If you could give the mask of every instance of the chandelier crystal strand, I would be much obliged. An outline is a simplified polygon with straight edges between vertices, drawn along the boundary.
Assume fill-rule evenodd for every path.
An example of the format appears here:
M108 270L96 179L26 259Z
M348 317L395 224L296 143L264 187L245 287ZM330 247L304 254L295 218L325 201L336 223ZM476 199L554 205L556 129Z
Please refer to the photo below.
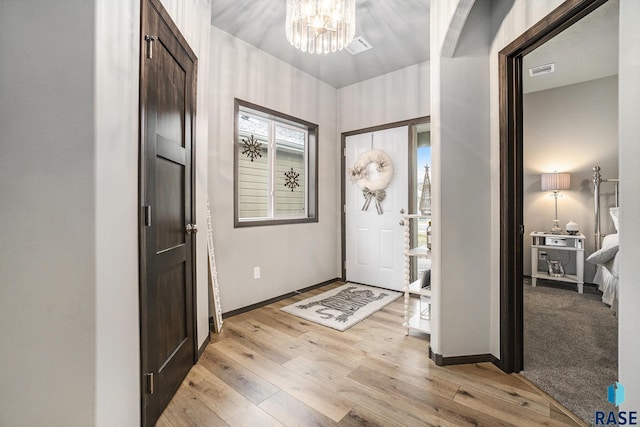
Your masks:
M355 0L287 0L286 19L286 33L287 39L295 48L305 52L321 54L341 50L353 40L355 33Z

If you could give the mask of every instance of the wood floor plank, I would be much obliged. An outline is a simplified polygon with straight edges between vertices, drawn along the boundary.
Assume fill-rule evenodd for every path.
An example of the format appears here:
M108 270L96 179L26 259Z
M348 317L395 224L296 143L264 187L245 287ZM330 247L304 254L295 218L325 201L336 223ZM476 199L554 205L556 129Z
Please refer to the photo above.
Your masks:
M434 393L448 399L453 399L457 392L459 387L455 382L449 381L434 375L430 372L425 372L418 370L412 369L412 367L374 356L368 358L362 366L367 368L387 375L395 380L417 387L425 393Z
M230 335L229 338L241 343L244 346L266 357L276 363L281 364L291 359L291 352L287 352L285 348L283 348L276 343L268 340L261 339L262 337L256 335L256 330L249 328L243 327L244 321L237 323L232 323L227 326L227 333Z
M254 310L249 318L250 319L258 321L265 325L266 325L292 337L295 338L307 332L307 329L302 325L300 325L296 322L291 322L288 317L274 315L275 309L269 307L265 307L257 310Z
M272 361L231 340L226 340L214 344L214 346L227 355L270 382L299 400L337 422L356 405L347 399L337 396L316 384Z
M524 427L539 426L565 426L565 424L549 417L550 413L543 415L535 411L528 411L526 406L517 407L502 400L481 392L476 389L461 387L453 400L457 402L474 409L507 422Z
M356 406L337 424L341 427L403 427L402 425L390 420L384 418L360 406Z
M340 385L339 394L352 401L356 402L357 406L364 408L392 423L397 423L403 426L430 426L455 427L456 425L443 419L436 415L431 411L426 411L409 402L407 399L390 396L385 392L368 386L348 378Z
M286 426L294 427L305 426L316 426L320 427L329 426L335 426L336 422L296 399L284 391L281 391L258 406L278 420Z
M536 412L542 415L549 416L550 412L549 403L545 398L541 396L504 383L485 379L479 381L475 378L462 375L459 371L453 370L448 367L445 369L435 369L430 372L434 377L443 379L453 383L457 384L461 387L465 387L481 391L486 394L502 400L518 407L523 407Z
M228 427L229 425L223 420L208 406L191 389L188 384L188 380L186 378L165 410L160 418L163 423L167 422L174 427L200 427L204 426L217 427Z
M208 370L200 365L196 365L189 373L187 379L187 383L195 395L223 420L231 426L247 425L251 423L255 425L277 427L282 425L276 420L217 377L210 375Z
M428 393L417 387L400 382L389 376L366 368L359 369L350 374L349 378L387 395L387 397L395 402L402 401L413 411L419 410L442 422L447 422L453 425L484 425L488 426L513 425L497 418L451 400L432 393Z
M217 350L213 346L208 346L200 359L199 364L206 368L212 374L240 393L256 405L260 403L279 391L279 389L270 383Z
M340 337L336 338L327 335L314 332L308 332L296 339L305 342L309 345L348 360L354 361L358 361L366 357L367 353L356 346L358 345L347 345L348 341L341 340ZM356 344L360 344L359 340Z
M159 427L286 425L305 427L309 425L370 426L489 426L514 425L583 426L561 411L556 402L518 375L507 375L490 363L438 367L428 357L429 337L406 336L406 328L402 327L403 303L401 298L342 333L285 313L280 308L341 285L334 283L275 303L225 319L222 334L212 334L212 342L180 388L159 420ZM417 310L417 299L410 300L410 311Z
M272 345L278 346L289 355L291 359L295 358L299 356L304 356L313 360L326 366L332 366L342 372L346 375L358 365L357 361L345 357L345 351L335 350L336 346L340 349L347 349L350 347L341 343L338 344L330 338L326 338L325 342L319 339L314 340L313 332L307 332L296 339L280 332L254 319L250 319L240 323L250 329L258 339L269 342Z

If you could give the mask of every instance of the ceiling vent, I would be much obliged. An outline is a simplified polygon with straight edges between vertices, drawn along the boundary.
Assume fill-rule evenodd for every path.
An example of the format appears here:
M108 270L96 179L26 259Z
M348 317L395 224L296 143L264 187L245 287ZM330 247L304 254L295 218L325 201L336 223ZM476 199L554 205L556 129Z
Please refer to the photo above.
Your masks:
M549 63L551 64L547 64L535 67L529 69L529 73L531 77L538 76L544 74L553 73L555 70L555 63Z
M359 37L354 38L352 42L344 49L353 55L355 55L370 49L372 48L371 44L362 37L358 36Z

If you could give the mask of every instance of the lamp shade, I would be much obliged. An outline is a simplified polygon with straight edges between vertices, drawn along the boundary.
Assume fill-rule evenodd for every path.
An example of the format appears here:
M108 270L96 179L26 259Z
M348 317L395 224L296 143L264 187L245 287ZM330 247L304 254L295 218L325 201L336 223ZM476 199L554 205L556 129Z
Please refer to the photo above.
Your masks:
M554 191L565 190L570 188L570 173L562 173L555 172L551 173L542 174L541 179L541 189L544 191Z

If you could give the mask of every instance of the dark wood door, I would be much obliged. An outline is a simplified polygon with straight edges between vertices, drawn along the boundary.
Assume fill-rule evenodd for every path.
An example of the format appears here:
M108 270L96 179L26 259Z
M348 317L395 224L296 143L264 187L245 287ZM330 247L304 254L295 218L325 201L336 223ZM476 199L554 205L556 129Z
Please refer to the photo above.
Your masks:
M140 193L141 203L140 216L141 270L140 293L142 391L142 425L147 426L154 424L172 397L196 359L196 347L194 310L194 234L189 229L194 215L192 161L195 94L195 56L157 0L143 0L142 9L140 105L141 151Z

